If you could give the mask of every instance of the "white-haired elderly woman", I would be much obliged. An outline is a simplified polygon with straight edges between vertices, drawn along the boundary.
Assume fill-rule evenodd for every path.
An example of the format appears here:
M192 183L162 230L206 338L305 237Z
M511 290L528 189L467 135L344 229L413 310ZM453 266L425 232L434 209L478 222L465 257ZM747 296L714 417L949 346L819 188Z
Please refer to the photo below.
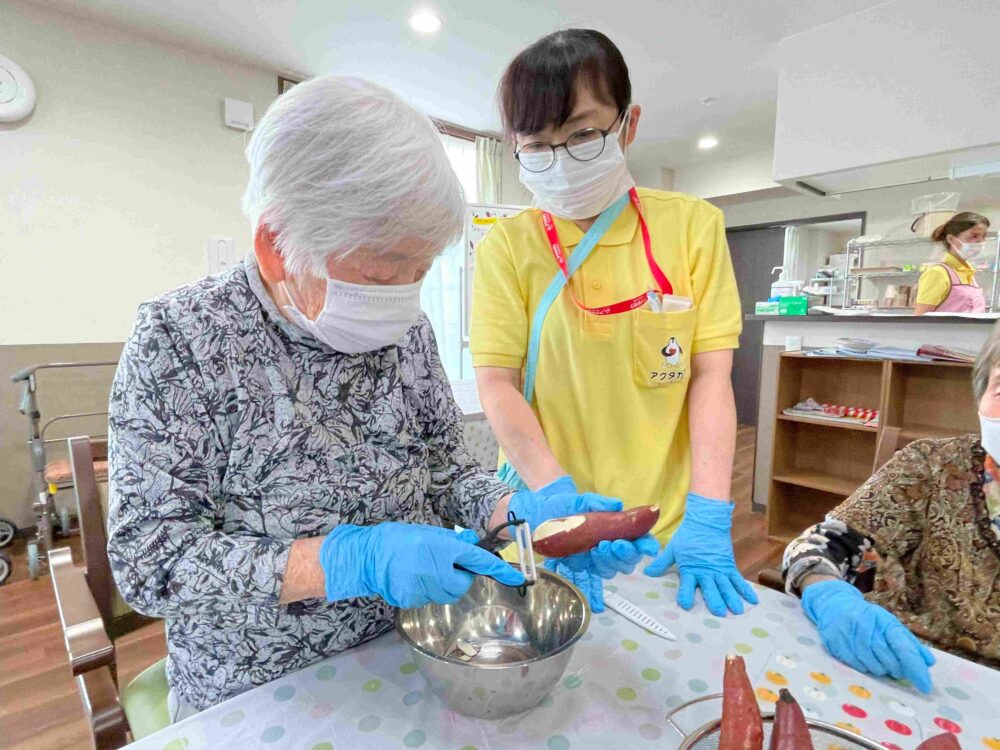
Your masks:
M917 440L898 453L846 501L786 547L783 569L787 591L801 597L805 612L816 625L825 647L836 657L862 672L907 679L923 692L930 692L933 656L913 634L941 648L1000 669L1000 451L1000 328L997 324L975 363L972 387L979 408L980 433L955 438Z
M554 489L515 493L472 461L463 444L460 416L441 366L430 326L419 307L419 288L433 258L460 233L464 200L433 123L388 91L364 81L330 76L303 83L278 99L258 124L247 150L250 174L243 207L254 228L254 251L233 269L143 303L119 364L110 403L110 480L109 553L118 587L135 610L167 619L169 705L174 720L389 630L393 608L454 601L467 590L474 578L454 565L518 586L524 579L514 568L444 525L459 524L481 536L512 512L532 524L577 512L621 509L618 500ZM608 576L632 569L646 547L619 540L573 560L578 568Z

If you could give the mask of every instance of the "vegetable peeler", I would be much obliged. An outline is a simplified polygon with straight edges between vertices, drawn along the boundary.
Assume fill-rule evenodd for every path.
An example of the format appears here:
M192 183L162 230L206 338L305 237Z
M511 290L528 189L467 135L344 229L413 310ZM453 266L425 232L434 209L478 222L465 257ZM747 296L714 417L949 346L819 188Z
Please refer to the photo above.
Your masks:
M510 528L513 541L518 551L518 566L525 579L525 585L518 587L522 596L526 595L526 588L537 582L538 577L532 543L530 527L526 520L517 518L512 512L508 512L507 521L490 530L476 545L487 550L495 543L503 530ZM480 575L456 563L453 568L475 575Z

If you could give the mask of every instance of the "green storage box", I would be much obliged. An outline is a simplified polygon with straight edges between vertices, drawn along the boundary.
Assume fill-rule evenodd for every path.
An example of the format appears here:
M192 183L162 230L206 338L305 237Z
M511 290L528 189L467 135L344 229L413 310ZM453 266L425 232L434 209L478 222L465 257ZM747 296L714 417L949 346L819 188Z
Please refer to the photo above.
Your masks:
M804 296L789 296L787 297L782 297L779 302L779 314L791 316L806 315L808 310L808 298Z

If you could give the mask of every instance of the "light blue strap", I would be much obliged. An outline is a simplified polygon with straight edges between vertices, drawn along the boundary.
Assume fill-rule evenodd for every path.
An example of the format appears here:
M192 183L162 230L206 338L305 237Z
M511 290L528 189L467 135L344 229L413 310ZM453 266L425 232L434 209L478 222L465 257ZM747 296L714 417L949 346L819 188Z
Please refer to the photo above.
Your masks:
M509 486L516 491L528 489L526 484L509 461L505 461L500 467L497 472L497 478Z
M532 402L543 325L550 308L567 283L567 279L559 269L544 293L535 312L532 320L525 371L523 393L528 403ZM627 192L601 213L595 222L585 234L568 260L568 271L571 278L630 201L629 194Z
M524 396L528 403L532 402L543 324L548 312L568 281L559 269L541 299L532 319L523 390ZM583 237L575 250L570 256L567 264L570 277L577 271L606 232L623 211L630 199L627 193L602 212L602 213ZM509 461L505 461L496 476L515 490L527 489L527 486Z

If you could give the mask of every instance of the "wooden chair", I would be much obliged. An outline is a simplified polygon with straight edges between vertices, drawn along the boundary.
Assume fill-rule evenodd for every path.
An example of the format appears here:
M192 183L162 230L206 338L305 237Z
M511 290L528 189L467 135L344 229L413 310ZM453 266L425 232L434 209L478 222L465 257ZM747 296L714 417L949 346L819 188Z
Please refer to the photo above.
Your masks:
M758 574L758 584L779 592L785 594L785 589L781 571L774 568L764 568Z
M901 437L901 428L886 426L879 437L873 467L873 473L877 472L899 449L903 447ZM758 583L763 586L784 593L785 589L780 570L772 568L767 568L760 571L758 575Z
M105 483L99 483L95 471L95 461L107 460L107 442L82 436L68 439L68 450L77 500L84 555L84 566L74 566L69 547L53 549L50 555L52 580L70 664L93 735L94 747L100 750L123 747L129 740L129 731L136 739L170 723L166 705L165 660L161 660L141 673L123 690L119 689L114 640L153 621L130 609L120 596L114 582L108 557L105 524L107 512L107 488Z

